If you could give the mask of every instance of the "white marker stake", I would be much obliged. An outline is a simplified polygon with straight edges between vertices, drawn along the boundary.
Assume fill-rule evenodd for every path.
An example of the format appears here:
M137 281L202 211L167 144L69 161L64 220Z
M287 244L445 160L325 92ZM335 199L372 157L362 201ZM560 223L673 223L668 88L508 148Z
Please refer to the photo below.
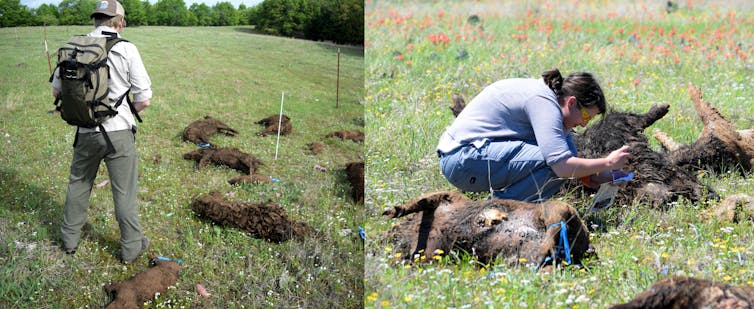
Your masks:
M276 149L275 156L275 160L277 160L280 137L281 124L282 120L283 110L284 96L284 92L281 92L281 104L279 118L278 130L277 137Z

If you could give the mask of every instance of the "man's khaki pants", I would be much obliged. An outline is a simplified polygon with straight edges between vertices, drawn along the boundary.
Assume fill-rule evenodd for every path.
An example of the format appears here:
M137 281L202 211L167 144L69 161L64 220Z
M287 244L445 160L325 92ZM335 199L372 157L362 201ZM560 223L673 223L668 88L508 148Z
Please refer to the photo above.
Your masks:
M79 133L74 150L64 210L64 218L61 230L64 249L73 249L77 247L81 234L83 226L86 222L90 195L100 162L104 160L108 171L113 198L116 218L121 232L120 240L122 260L132 260L140 253L143 234L138 215L137 202L138 182L138 158L135 147L135 137L133 132L129 130L106 132L116 152L107 154L107 147L103 134L98 132L86 133Z

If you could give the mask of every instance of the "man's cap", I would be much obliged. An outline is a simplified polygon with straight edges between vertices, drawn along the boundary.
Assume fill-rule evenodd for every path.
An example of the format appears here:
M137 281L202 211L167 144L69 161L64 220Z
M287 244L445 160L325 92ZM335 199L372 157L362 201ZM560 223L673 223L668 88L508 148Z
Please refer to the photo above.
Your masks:
M94 11L90 16L92 18L98 14L102 14L113 17L117 15L125 16L125 12L123 6L118 1L114 0L100 0L97 4Z

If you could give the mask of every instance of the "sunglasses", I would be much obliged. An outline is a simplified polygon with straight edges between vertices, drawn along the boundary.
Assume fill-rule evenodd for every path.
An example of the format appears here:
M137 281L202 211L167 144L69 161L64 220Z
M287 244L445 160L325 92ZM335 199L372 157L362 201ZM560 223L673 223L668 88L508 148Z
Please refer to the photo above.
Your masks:
M579 109L581 113L581 119L585 124L589 122L593 117L594 116L590 115L584 107L577 103L579 107Z

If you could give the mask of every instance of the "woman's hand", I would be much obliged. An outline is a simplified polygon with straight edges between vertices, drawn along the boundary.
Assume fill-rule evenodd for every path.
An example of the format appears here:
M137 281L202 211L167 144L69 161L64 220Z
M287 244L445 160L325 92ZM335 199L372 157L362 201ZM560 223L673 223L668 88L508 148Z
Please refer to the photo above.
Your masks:
M631 157L630 148L628 145L624 145L624 146L610 153L606 158L608 162L608 166L609 166L611 170L619 170L623 168L627 162L629 157Z

